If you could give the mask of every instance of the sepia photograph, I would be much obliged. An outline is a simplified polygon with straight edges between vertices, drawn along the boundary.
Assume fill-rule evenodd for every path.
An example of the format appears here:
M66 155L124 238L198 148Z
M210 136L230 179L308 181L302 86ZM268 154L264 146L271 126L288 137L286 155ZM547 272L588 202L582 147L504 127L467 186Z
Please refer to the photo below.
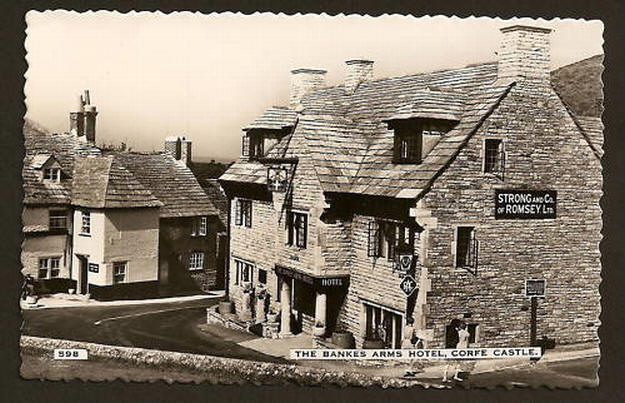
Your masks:
M603 23L599 20L386 15L382 16L254 13L131 12L28 11L27 15L23 182L23 240L21 254L21 376L26 379L56 380L189 382L219 384L354 386L394 388L598 388L602 220L603 92Z

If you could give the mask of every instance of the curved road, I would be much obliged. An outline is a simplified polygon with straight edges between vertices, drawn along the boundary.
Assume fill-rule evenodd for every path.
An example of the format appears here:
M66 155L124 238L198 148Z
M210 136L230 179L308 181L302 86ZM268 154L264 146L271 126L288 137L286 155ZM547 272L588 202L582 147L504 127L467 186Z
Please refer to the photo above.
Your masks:
M26 335L83 341L120 346L135 347L236 358L285 363L285 360L271 356L240 346L238 342L253 339L258 337L217 326L206 325L206 308L217 303L220 299L207 299L182 302L169 302L154 304L115 306L99 306L26 310L22 312L24 319L22 333Z

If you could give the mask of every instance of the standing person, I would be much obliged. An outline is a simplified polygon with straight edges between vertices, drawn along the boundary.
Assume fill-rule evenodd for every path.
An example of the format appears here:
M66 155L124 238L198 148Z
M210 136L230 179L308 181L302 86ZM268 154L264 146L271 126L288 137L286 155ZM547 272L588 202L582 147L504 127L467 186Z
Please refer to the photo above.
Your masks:
M414 326L414 320L411 316L406 319L406 324L403 331L403 335L401 345L401 349L407 349L414 348L414 341L416 337L416 330Z
M465 323L456 319L452 321L452 327L455 333L454 338L456 342L454 347L457 349L461 349L468 348L469 340L469 332ZM461 365L459 360L457 360L454 366L454 372L453 379L457 381L463 381L459 376L461 369ZM450 364L446 364L443 377L443 382L447 382Z
M29 274L27 274L24 279L24 282L22 286L22 300L26 300L28 296L34 295L34 278Z

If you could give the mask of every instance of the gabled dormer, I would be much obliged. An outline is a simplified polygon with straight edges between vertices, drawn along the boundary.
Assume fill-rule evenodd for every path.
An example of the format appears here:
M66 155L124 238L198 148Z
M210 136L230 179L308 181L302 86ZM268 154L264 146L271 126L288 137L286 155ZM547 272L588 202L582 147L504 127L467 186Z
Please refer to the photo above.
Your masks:
M241 157L251 160L256 160L265 156L269 150L283 138L290 133L295 125L297 118L297 112L291 109L280 107L273 107L268 109L257 119L243 129Z
M33 157L32 164L33 168L39 172L39 178L42 182L47 183L60 183L62 174L62 169L60 163L50 154L38 154Z
M464 101L463 94L457 92L426 89L415 93L411 100L399 107L394 115L384 121L388 124L388 128L394 132L393 153L393 163L400 164L419 164L442 137L454 127L461 119Z

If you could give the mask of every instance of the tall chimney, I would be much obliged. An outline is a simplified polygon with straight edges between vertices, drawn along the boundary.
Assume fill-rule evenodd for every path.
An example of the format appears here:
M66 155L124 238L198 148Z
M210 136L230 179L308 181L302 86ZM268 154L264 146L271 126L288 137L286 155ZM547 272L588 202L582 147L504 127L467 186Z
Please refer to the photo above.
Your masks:
M91 105L90 98L89 90L84 90L85 113L85 136L89 142L95 144L96 132L96 117L98 113L95 105Z
M322 88L325 84L325 75L327 71L322 69L300 68L291 71L291 91L290 95L289 106L294 109L299 105L303 97L308 93L317 89Z
M502 37L498 54L498 79L502 80L549 80L550 74L550 37L551 29L529 26L514 25L512 26L501 28Z
M175 136L165 138L165 151L172 155L175 160L184 162L188 167L192 161L192 141L185 138L186 137Z
M98 113L95 106L90 104L90 97L89 90L85 90L83 95L79 95L77 98L77 102L75 111L70 113L70 133L79 137L84 137L91 143L95 143L96 127L96 117Z
M369 81L373 78L373 61L362 59L353 59L345 62L347 66L345 81L345 92L348 94L353 94L362 82Z

